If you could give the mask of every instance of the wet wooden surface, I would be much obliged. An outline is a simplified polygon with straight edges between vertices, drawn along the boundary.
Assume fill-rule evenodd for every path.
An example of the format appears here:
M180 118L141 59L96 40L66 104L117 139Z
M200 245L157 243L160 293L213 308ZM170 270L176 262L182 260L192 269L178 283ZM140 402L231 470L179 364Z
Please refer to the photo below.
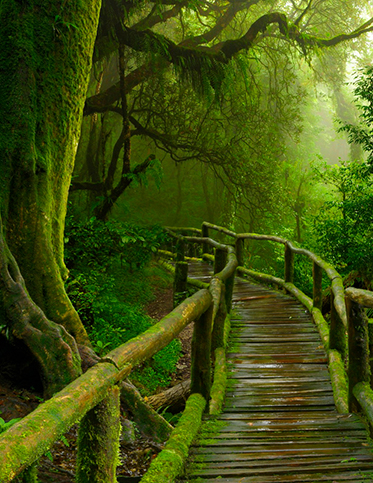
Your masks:
M187 478L179 481L207 483L252 483L329 482L333 483L352 482L373 482L373 457L364 425L356 415L339 415L335 409L326 358L318 333L307 310L293 298L284 294L237 278L234 291L234 312L228 357L228 385L224 410L214 423L207 415L199 441L192 448ZM192 264L188 275L207 281L212 271L205 265Z

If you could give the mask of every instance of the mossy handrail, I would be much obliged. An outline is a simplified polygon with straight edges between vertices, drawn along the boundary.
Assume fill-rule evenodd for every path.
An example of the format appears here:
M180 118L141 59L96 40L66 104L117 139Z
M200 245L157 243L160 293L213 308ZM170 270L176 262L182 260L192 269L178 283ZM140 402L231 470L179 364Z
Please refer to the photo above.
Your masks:
M368 339L363 343L353 343L353 326L357 323L355 314L357 310L355 305L372 307L373 299L372 292L352 288L344 290L342 278L332 265L326 262L322 258L308 250L296 247L291 241L278 236L249 233L237 233L224 227L203 221L200 239L205 241L204 248L209 244L216 247L218 243L212 244L209 237L209 231L214 230L234 239L237 258L239 263L237 268L238 272L251 276L260 282L274 284L293 294L309 310L318 329L325 349L327 353L334 397L337 409L340 413L345 413L352 409L357 410L356 402L358 398L355 394L357 385L367 384L370 372L362 363L363 358L368 365L367 351ZM284 245L285 273L284 279L251 270L244 267L243 258L243 244L246 239L279 243ZM309 297L294 285L294 255L304 255L312 262L313 282L313 298ZM325 272L331 283L331 320L329 328L321 312L322 304L322 271ZM359 401L360 407L367 407L367 400L372 400L370 411L373 425L373 391L368 397L365 385L365 389L360 391L363 395ZM347 374L344 367L348 348L350 367ZM349 344L346 348L346 336L347 330L349 335ZM204 258L211 258L211 255L202 254ZM365 323L363 333L367 334L367 328ZM184 237L188 239L195 241L195 237ZM354 367L354 358L358 359ZM185 234L189 231L183 228Z
M106 412L119 413L118 391L114 387L129 374L132 368L149 358L169 343L191 322L195 321L192 361L191 391L192 395L201 394L206 402L197 404L201 412L209 398L211 382L211 363L210 358L212 334L216 329L213 322L221 319L221 302L224 292L224 283L234 271L237 264L233 248L208 240L216 248L229 252L227 263L211 282L209 289L203 288L180 304L159 322L143 333L108 353L101 361L89 370L4 433L0 435L0 482L5 483L11 481L23 470L29 467L53 445L72 425L80 420L84 421L90 418L91 413L99 408L104 407ZM106 446L111 443L103 440L99 449L104 455L103 459L109 459L104 470L100 469L103 482L111 483L115 481L116 457L107 458ZM82 483L90 480L94 481L95 476L89 468L90 462L78 456L77 481ZM109 424L119 425L119 415ZM88 428L90 424L82 424L81 427ZM199 233L197 229L188 232Z

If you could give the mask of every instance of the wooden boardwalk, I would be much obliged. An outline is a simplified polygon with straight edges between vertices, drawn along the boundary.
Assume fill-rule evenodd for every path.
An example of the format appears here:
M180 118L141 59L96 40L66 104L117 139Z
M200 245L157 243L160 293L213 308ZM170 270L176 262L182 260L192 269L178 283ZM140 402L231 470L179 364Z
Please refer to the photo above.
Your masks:
M224 412L216 420L206 417L199 440L192 450L187 479L181 481L209 483L333 482L373 482L373 458L365 427L356 415L339 415L335 409L325 354L317 331L307 310L292 297L237 278L234 291L234 312L237 316L233 317L228 358L229 376ZM191 265L189 277L206 278L210 270L201 265Z

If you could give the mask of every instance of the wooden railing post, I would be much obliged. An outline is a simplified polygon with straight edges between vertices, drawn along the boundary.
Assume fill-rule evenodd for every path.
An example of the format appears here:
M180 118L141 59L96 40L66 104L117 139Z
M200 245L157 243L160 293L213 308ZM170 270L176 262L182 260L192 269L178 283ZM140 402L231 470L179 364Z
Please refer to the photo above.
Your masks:
M359 410L358 404L353 392L355 385L359 382L370 382L369 344L368 320L363 308L356 302L348 298L347 299L348 331L349 365L348 371L349 385L349 410L355 412Z
M369 358L371 375L370 378L370 384L373 389L373 321L368 319L368 326L369 346Z
M202 395L208 401L210 396L211 384L211 336L212 328L213 304L211 304L207 311L203 313L199 319L195 322L192 343L191 385L191 394L198 393Z
M244 239L242 238L237 238L235 244L235 248L238 265L239 266L244 266Z
M291 249L287 242L285 245L285 282L293 283L294 279L294 254Z
M313 306L321 311L322 307L322 269L314 260L313 263Z
M225 322L227 314L226 302L225 299L225 284L221 281L221 291L220 302L219 307L214 320L213 323L212 339L211 348L213 354L218 347L224 347L224 338Z
M80 423L78 441L78 449L76 479L77 483L116 483L116 469L119 463L119 439L121 426L120 419L120 409L119 388L116 386L110 388L107 395L104 400L95 407L86 413Z
M234 284L235 274L235 270L234 272L230 277L226 279L225 284L225 300L227 313L231 313L232 304L232 300Z
M177 261L175 264L174 285L173 286L174 291L173 295L174 307L178 305L186 298L187 292L187 286L188 266L188 262L184 261Z
M176 252L176 261L184 261L185 253L185 242L183 238L178 238L176 244L175 248Z
M227 252L228 251L217 248L215 251L214 268L214 274L218 273L223 270L226 264L227 258Z
M341 319L340 318L334 304L334 295L333 290L331 290L330 299L331 314L330 323L329 348L332 349L336 349L341 354L343 359L345 358L346 354L346 330Z
M208 238L209 236L209 230L207 226L203 224L202 225L202 237L204 238ZM210 253L210 248L209 244L204 242L202 245L202 249L203 253Z

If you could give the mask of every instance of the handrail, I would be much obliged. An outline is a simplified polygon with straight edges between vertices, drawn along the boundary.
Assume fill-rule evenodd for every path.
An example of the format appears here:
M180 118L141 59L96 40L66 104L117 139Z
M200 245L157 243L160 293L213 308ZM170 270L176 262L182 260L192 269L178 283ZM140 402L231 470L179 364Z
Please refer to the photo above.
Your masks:
M231 230L207 222L203 222L201 231L203 236L199 237L200 243L204 240L204 249L209 245L219 249L218 242L212 243L209 237L209 230L215 230L235 239L235 246L239 262L238 271L249 275L265 283L274 283L291 293L303 303L310 312L318 329L326 351L327 351L334 395L337 407L340 412L348 412L347 378L344 372L345 346L345 335L348 325L343 282L342 278L332 265L326 262L320 257L308 250L296 247L288 240L277 236L251 233L236 233ZM243 245L245 239L270 241L283 244L285 249L285 280L265 274L261 274L243 267L242 255ZM294 254L307 256L313 262L313 299L309 298L293 284L294 272ZM331 281L331 325L330 330L321 313L322 295L322 269ZM182 237L186 240L197 242L196 237Z
M0 481L4 483L14 478L18 473L44 454L53 443L76 422L103 399L108 389L126 377L131 371L132 367L149 358L165 346L172 340L190 323L195 320L205 312L211 304L212 297L208 290L202 289L182 303L160 321L143 333L108 353L104 359L70 384L52 398L44 403L0 436Z
M159 322L143 333L108 353L101 361L31 413L0 435L0 483L9 482L46 452L73 424L80 420L89 422L91 412L104 403L105 412L119 411L118 391L111 390L130 373L133 367L149 358L168 344L192 321L196 321L194 338L198 343L192 356L192 373L191 394L200 393L208 401L211 383L210 377L211 367L210 355L212 334L220 324L221 301L224 293L223 285L234 273L237 264L233 248L211 240L205 240L199 237L199 242L209 243L217 249L229 252L227 263L211 282L208 290L202 289L185 300ZM114 482L115 476L116 452L112 451L115 459L109 463ZM90 461L80 461L80 467L85 471ZM87 475L83 475L81 480L78 467L77 481L84 481ZM188 233L201 233L196 229L186 229ZM81 424L80 432L85 430L87 424ZM119 418L114 418L112 424L119 424ZM105 451L105 443L103 439L101 451ZM108 439L106 444L113 444ZM88 479L93 478L91 472ZM119 429L117 435L119 439Z
M373 307L373 292L351 288L344 290L342 279L335 268L310 251L296 247L288 240L276 236L234 232L223 227L204 222L201 229L183 227L179 231L200 235L196 236L179 235L171 228L166 231L178 240L175 272L181 267L186 281L184 254L184 243L202 244L202 257L214 260L214 272L209 285L185 300L159 322L142 334L113 350L97 364L0 436L0 482L7 483L35 461L76 422L82 418L89 421L90 413L105 402L105 408L114 407L119 411L119 404L115 402L119 392L112 389L129 374L132 368L150 357L164 347L179 334L182 329L192 321L196 321L193 345L191 393L203 395L204 401L209 399L211 380L211 365L210 354L214 353L216 370L225 365L226 327L226 315L230 310L235 269L265 283L274 283L294 295L308 308L319 331L328 357L334 396L338 412L347 412L350 406L355 412L360 405L365 411L373 427L373 391L367 386L369 378L369 346L367 321L361 307ZM285 279L253 271L243 266L243 244L245 239L273 241L285 245ZM294 254L306 256L313 262L313 278L314 282L313 299L303 293L293 284ZM330 331L321 313L321 279L323 269L331 281L331 325ZM217 242L208 236L209 230L215 230L235 239L234 246ZM347 328L349 336L349 390L344 368L344 341ZM190 403L188 411L193 413L193 404L197 404L201 415L204 405L198 397ZM214 400L209 409L215 413L221 406L221 401ZM211 248L215 249L215 257L207 253ZM107 481L115 482L115 470L112 478ZM84 431L86 425L82 423L80 431ZM182 466L182 456L177 465Z

